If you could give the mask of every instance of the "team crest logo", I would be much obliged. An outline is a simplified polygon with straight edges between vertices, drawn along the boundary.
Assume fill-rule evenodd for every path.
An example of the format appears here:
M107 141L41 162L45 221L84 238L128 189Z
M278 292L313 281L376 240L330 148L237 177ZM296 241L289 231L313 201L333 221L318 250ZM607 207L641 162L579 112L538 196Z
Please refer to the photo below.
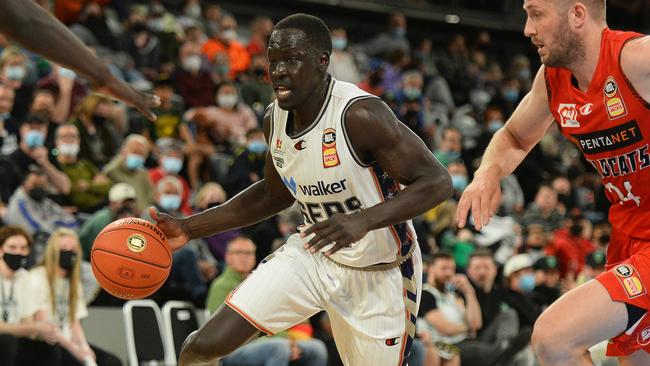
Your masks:
M281 139L279 138L277 138L276 141L275 148L279 150L283 149L282 148L283 143Z
M143 251L146 248L147 242L143 235L137 234L131 234L127 239L127 245L128 249L134 252L138 253Z
M609 98L611 98L615 96L618 90L618 88L615 80L611 75L607 80L605 84L604 91L605 96Z
M638 335L637 337L637 341L641 346L645 346L649 344L650 344L650 327L647 327L641 331Z
M561 127L575 128L580 127L580 123L577 120L578 115L578 111L575 104L568 104L560 103L557 112L561 118L560 123Z
M615 268L615 271L618 276L626 278L631 276L634 272L634 268L632 266L626 265L620 265Z
M322 146L322 150L323 168L329 168L334 167L339 165L340 163L336 147L336 134L335 129L329 128L323 131Z
M604 90L604 103L610 120L616 119L621 117L627 115L627 111L626 106L619 88L613 76L609 76L605 83Z

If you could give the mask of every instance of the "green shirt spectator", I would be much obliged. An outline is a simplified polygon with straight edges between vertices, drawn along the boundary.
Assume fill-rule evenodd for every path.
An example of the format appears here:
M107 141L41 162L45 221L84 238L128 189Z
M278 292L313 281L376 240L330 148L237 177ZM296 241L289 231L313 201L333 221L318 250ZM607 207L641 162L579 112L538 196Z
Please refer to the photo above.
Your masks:
M226 267L223 273L213 281L208 292L206 303L206 307L212 313L222 305L229 293L237 287L248 275L254 269L256 262L255 251L256 253L256 245L248 238L243 236L239 236L232 239L228 244L225 256Z

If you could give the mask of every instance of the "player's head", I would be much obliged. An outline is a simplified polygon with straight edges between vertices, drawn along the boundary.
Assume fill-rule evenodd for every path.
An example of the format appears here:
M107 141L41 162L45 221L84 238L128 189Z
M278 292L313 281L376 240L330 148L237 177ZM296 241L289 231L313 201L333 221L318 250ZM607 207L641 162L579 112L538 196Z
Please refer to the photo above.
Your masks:
M537 47L542 63L547 66L556 67L569 67L581 63L587 52L584 40L586 36L593 36L594 32L606 26L605 19L605 0L524 0L524 9L528 15L524 31L525 35L531 38L532 43Z
M329 63L332 46L330 32L326 24L317 17L305 14L294 14L283 19L276 24L270 38L267 53L269 61L269 71L279 106L284 109L291 109L303 103L310 98L319 85L323 82Z

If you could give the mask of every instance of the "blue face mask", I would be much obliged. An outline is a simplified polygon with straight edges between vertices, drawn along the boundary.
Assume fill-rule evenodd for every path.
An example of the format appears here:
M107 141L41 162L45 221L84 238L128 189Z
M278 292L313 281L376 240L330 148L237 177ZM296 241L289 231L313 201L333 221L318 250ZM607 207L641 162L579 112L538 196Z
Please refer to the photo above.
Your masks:
M533 291L535 287L535 275L532 273L529 273L522 275L519 280L519 286L522 292L529 293Z
M43 146L43 145L45 138L43 133L37 130L32 130L28 131L25 137L25 142L29 148L34 148L38 147Z
M455 175L451 175L452 184L454 189L460 192L464 191L468 184L468 177L463 175L457 175L453 174Z
M180 159L173 157L165 157L162 161L162 166L163 170L169 174L176 175L182 169L183 165L183 161Z
M172 211L176 210L180 207L181 203L181 197L180 195L170 194L162 194L160 198L159 204L161 208L168 211Z
M406 32L405 28L400 27L398 28L394 28L392 31L392 33L395 37L400 38L401 38L405 37L406 33Z
M404 88L403 91L404 95L407 99L412 100L419 99L421 96L421 90L416 88Z
M143 167L144 165L144 160L145 160L142 156L135 154L128 154L125 162L127 169L131 170L135 170Z
M347 39L342 37L335 37L333 38L332 39L332 46L334 49L341 50L345 49L347 45Z
M251 153L258 154L263 154L266 150L267 148L265 143L261 141L257 140L255 140L248 143L247 148Z
M507 102L514 103L518 100L519 96L519 92L515 89L508 89L503 92L503 97Z
M9 112L3 112L5 113L0 113L0 120L5 121L9 120L11 117L11 113Z
M491 120L493 121L489 121L487 127L488 131L493 134L497 132L498 130L504 126L504 124L502 120Z
M5 75L9 80L21 80L25 77L26 71L24 67L20 66L8 66L6 70Z

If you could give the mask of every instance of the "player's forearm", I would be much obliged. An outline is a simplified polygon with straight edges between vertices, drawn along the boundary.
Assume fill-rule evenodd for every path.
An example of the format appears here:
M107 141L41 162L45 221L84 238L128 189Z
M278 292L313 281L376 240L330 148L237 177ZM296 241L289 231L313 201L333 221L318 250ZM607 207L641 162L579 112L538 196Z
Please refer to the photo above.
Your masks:
M453 193L453 189L450 177L446 170L440 169L435 176L422 176L406 187L392 198L358 213L365 218L368 230L374 230L405 221L422 214L450 198Z
M527 155L529 150L520 144L517 138L507 127L501 129L494 135L482 157L480 166L475 173L476 176L489 171L498 175L499 180L511 174Z
M209 236L216 233L243 227L251 225L270 217L275 214L290 206L294 202L288 200L284 197L277 197L267 192L264 180L261 180L240 193L224 204L191 216L183 220L183 225L191 239Z
M1 0L0 5L0 31L10 37L24 47L47 58L58 64L77 71L96 85L104 85L111 77L110 71L100 60L95 57L69 29L39 6L34 1L14 0Z

